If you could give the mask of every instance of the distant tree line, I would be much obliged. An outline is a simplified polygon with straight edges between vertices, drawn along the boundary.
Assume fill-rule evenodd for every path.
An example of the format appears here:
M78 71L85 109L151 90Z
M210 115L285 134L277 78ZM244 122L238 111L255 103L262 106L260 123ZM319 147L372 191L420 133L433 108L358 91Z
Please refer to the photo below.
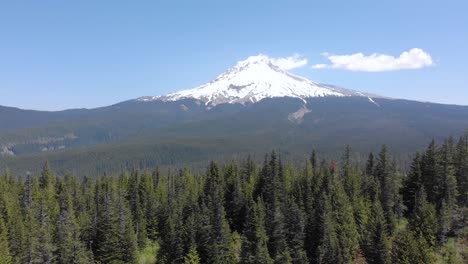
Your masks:
M468 176L468 132L456 142L450 137L438 146L433 140L422 153L416 153L408 172L401 172L385 145L377 155L370 153L365 167L354 160L351 148L347 146L340 161L319 160L314 150L302 167L284 163L275 152L266 155L263 164L256 164L249 158L221 166L211 161L205 174L193 174L186 169L164 175L157 169L153 171L134 171L114 176L86 177L79 179L72 175L56 177L46 162L40 176L21 178L6 173L0 177L0 263L232 263L467 263Z

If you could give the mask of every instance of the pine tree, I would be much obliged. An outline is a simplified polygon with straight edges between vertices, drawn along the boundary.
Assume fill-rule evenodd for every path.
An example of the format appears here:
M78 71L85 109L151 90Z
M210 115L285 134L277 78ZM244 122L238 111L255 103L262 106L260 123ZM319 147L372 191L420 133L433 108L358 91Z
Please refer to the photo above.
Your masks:
M259 200L258 204L251 199L250 199L246 206L246 216L244 224L244 233L242 237L241 258L241 263L258 263L269 264L273 263L273 259L271 259L268 249L268 239L264 225L265 219L265 209L262 200Z
M219 171L218 165L211 161L207 174L203 194L200 198L201 208L202 214L205 214L200 221L199 231L203 233L198 235L199 238L197 242L198 248L202 262L211 263L232 263L234 259L234 251L230 248L231 242L231 234L224 207L223 178Z
M71 199L66 186L64 183L60 182L58 187L60 211L56 223L56 230L54 242L57 247L56 252L58 263L90 263L89 253L86 250L84 245L80 239L80 231L75 219Z
M242 211L244 206L242 184L241 179L236 167L231 165L226 168L225 177L226 184L225 199L225 206L228 217L229 223L232 230L237 232L241 232L242 227L244 220L242 215Z
M135 231L137 239L138 245L141 249L144 247L147 237L146 228L145 207L143 206L145 202L141 197L143 193L145 186L142 184L140 175L138 170L134 170L131 174L129 179L127 197L135 226Z
M374 171L374 156L372 152L370 152L368 156L368 157L366 165L366 174L369 175L373 175Z
M117 202L116 206L117 220L117 244L114 249L119 260L123 261L125 263L133 263L136 261L137 243L137 238L134 230L131 213L130 209L126 201L122 192L120 192Z
M387 147L384 145L381 150L379 154L378 161L375 168L375 176L378 181L380 185L380 189L381 193L380 198L386 221L387 231L390 235L394 229L396 224L395 213L395 206L397 202L395 199L398 192L397 186L395 186L395 177L393 168L390 159Z
M464 207L468 206L468 129L460 138L458 143L456 147L456 154L455 163L456 177L458 186L459 194L458 199L458 203L460 207Z
M415 205L416 198L416 194L419 192L423 185L423 182L421 168L421 158L419 153L417 153L411 165L410 171L405 181L404 187L402 190L403 200L405 205L407 209L406 212L406 216L410 216L413 212Z
M312 167L312 170L316 170L317 168L317 157L315 149L313 149L312 152L310 159L310 163Z
M422 238L426 240L427 244L431 247L435 246L436 239L436 235L438 228L436 211L433 205L428 202L426 196L425 189L421 187L421 190L417 193L416 197L416 201L413 213L409 220L410 225L410 229L415 233L416 238Z
M2 216L0 216L0 263L4 264L8 264L13 263L13 259L11 254L10 252L10 248L8 238L8 231L6 227Z
M456 173L454 165L454 157L455 153L453 139L451 136L449 139L445 141L441 149L441 163L444 183L443 190L443 199L449 211L454 209L456 205L456 199L458 195Z
M23 215L24 210L21 209L20 203L21 197L19 194L22 190L21 184L15 181L6 173L4 183L5 185L0 188L0 219L3 215L4 225L4 231L0 232L8 235L6 239L8 242L9 248L4 247L2 243L0 246L4 250L8 249L12 258L12 263L20 263L24 260L23 257L26 250L25 247L25 229ZM3 253L7 257L7 253Z
M336 225L333 218L333 214L330 199L327 194L323 194L321 200L321 205L322 211L320 215L320 221L321 225L320 230L320 245L318 248L319 255L318 259L318 263L338 263L338 257L340 254L340 250L339 245L338 236L336 232Z
M39 225L36 216L35 212L35 208L33 208L33 204L24 207L24 225L25 227L24 232L24 236L22 240L21 251L21 256L18 257L20 263L40 263L41 259L39 258L39 254L37 250L38 238L38 227Z
M446 237L452 224L452 218L457 206L457 198L458 194L457 185L456 173L454 165L454 157L455 153L454 147L453 138L449 137L442 146L440 150L442 179L443 179L443 188L440 200L437 204L439 229L437 235L437 240L441 246L446 243Z
M305 243L305 217L303 213L297 204L291 199L289 199L287 209L288 207L288 214L285 215L285 226L287 231L286 236L288 248L290 249L291 255L291 259L292 263L308 263L307 255L304 249Z
M189 251L186 256L184 256L183 264L198 264L200 263L200 259L197 252L195 247L191 247Z
M380 201L376 199L373 201L370 220L369 220L367 236L364 248L364 253L367 261L371 264L382 264L387 263L388 259L389 250L387 233L386 230L386 222L383 210Z
M341 263L348 263L352 261L357 252L359 244L358 235L353 211L353 207L340 181L334 180L332 184L331 195L331 200L333 212L333 217L336 223L335 227L340 249L338 260Z
M318 263L320 260L320 246L322 242L323 234L324 221L330 213L331 208L325 208L323 204L326 204L325 199L330 198L326 195L329 191L328 183L329 171L326 163L322 161L318 170L305 182L307 183L305 191L306 195L307 195L305 208L307 213L307 220L305 230L305 246L308 259L313 263ZM328 205L331 201L327 201Z
M231 242L231 235L228 223L225 217L225 212L223 207L221 203L217 202L213 212L212 210L212 217L213 235L212 246L213 254L212 259L215 264L229 263L233 263L234 255L232 249L230 248Z
M425 240L418 239L414 236L413 232L409 230L405 230L405 231L398 233L394 239L393 242L391 254L391 263L414 264L420 264L433 263L432 255L430 250Z
M119 260L117 255L119 242L118 233L117 216L115 200L115 193L107 179L103 177L96 185L96 195L95 193L96 201L95 200L96 211L95 228L96 230L92 245L94 254L96 260L102 262L109 262Z
M38 222L37 238L36 251L38 255L39 262L45 264L50 263L54 263L55 259L55 255L53 253L55 249L52 238L52 226L50 217L46 203L45 199L43 197L39 202L36 214L37 214Z
M40 188L45 189L50 187L54 185L55 181L54 182L54 177L50 168L48 161L46 161L43 166L42 173L41 171L41 176L39 179Z
M440 152L437 147L434 140L432 140L422 157L421 169L424 181L424 187L426 191L428 201L436 206L443 198L444 184L443 174L441 166L441 162Z

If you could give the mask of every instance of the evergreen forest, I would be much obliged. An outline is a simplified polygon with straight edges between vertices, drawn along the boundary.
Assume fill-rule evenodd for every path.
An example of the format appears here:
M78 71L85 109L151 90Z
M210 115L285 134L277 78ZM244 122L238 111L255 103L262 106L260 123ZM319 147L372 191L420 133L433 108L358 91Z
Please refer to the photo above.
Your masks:
M424 150L413 155L409 169L403 169L393 157L389 148L384 145L378 153L369 153L367 162L358 162L349 146L344 149L339 160L324 160L312 150L310 157L304 157L302 164L282 161L281 156L274 151L265 155L263 163L258 164L247 156L240 160L219 164L212 162L207 164L205 173L194 173L186 169L169 172L158 170L133 170L113 175L89 175L81 178L70 174L56 175L46 161L40 175L13 175L7 171L0 176L0 264L19 263L211 263L215 264L244 263L371 263L468 263L468 131L459 138L448 138L442 142L430 141Z

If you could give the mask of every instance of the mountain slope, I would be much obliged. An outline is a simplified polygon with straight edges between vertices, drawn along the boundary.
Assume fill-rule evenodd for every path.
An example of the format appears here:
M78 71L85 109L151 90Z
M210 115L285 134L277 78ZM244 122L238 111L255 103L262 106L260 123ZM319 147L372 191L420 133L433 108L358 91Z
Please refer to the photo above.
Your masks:
M209 110L197 104L195 99L173 102L155 102L142 104L159 110L175 110L177 105L183 103L189 110L179 112L180 119L157 127L142 129L130 137L117 141L109 141L84 147L72 147L53 151L0 157L0 169L7 167L12 171L20 173L39 171L44 160L48 159L57 172L75 171L82 173L108 173L135 166L143 168L158 166L195 166L211 159L222 161L234 159L240 155L252 154L260 161L263 153L279 148L284 159L295 159L308 154L314 147L323 157L342 150L346 144L350 144L354 150L363 153L378 150L382 143L388 144L397 155L408 155L416 150L421 149L433 138L439 140L449 135L459 136L468 126L468 107L424 103L402 100L374 99L380 108L369 102L366 97L329 97L307 98L305 107L311 111L304 115L301 123L291 122L287 116L304 107L304 101L296 98L278 98L264 99L257 103L244 106L228 104L218 105ZM116 123L114 128L103 126L110 133L117 133L122 129ZM133 103L126 105L129 112L141 104ZM197 113L192 116L187 116L190 111ZM157 122L158 118L146 121ZM130 121L122 118L121 123Z
M96 109L81 109L53 112L23 110L15 108L0 107L0 169L8 168L19 173L39 171L43 161L48 159L58 172L73 171L100 173L118 171L125 167L174 166L192 164L204 164L208 159L227 160L246 154L262 154L273 149L281 149L283 158L295 158L287 155L305 155L315 148L324 155L338 151L348 144L361 153L377 150L381 144L389 144L396 154L405 155L423 147L431 139L441 139L450 135L459 136L468 126L468 106L445 105L387 98L314 82L291 74L274 65L268 57L259 55L240 62L211 82L196 88L161 96L143 97Z

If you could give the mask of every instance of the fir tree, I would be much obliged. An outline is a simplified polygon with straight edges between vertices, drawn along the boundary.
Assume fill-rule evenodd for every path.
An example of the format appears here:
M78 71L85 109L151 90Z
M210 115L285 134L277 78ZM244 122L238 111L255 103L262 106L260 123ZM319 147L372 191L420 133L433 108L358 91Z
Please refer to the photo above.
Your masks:
M56 249L57 261L60 263L90 263L89 254L86 250L84 245L80 239L80 234L79 227L75 220L71 199L66 186L62 183L60 183L58 188L60 211L56 223L56 230L54 242L57 247Z
M4 264L8 264L13 263L13 259L11 254L10 252L10 248L8 238L8 231L5 225L3 218L0 215L0 263Z
M405 181L404 187L402 190L403 200L406 207L406 217L412 214L415 206L416 198L416 194L419 192L423 185L423 182L421 168L421 156L417 153L411 165L410 171Z
M416 197L416 201L413 213L410 217L409 221L411 230L414 232L416 237L425 239L428 245L431 247L435 246L436 239L436 235L438 228L436 211L433 205L428 202L426 196L425 189L421 187L421 190L417 193Z
M321 225L320 230L320 245L318 248L319 257L318 255L318 263L338 263L338 257L340 254L340 250L339 245L338 236L336 232L336 225L333 218L333 214L330 199L327 194L323 194L321 199L321 203L322 211L320 215L320 221Z
M315 149L313 149L312 152L310 159L310 163L312 167L312 170L315 170L317 167L317 157Z
M383 210L380 201L376 199L373 203L372 206L371 214L368 226L368 231L366 235L366 241L364 247L364 251L366 259L370 264L382 264L387 263L389 251L388 247L388 238L386 230L386 222Z
M45 202L43 197L39 202L39 205L36 214L37 214L38 222L37 239L36 250L38 259L40 262L45 264L50 263L54 263L55 259L55 255L53 253L55 249L52 239L52 228L50 216L47 209L46 204L46 200Z
M425 240L418 239L414 236L413 232L409 230L405 230L405 231L398 233L394 239L391 254L391 263L414 264L424 264L433 262L432 254Z
M273 263L273 259L271 259L268 249L268 239L265 228L264 224L265 220L265 209L262 200L259 200L258 204L251 200L247 203L246 216L244 224L244 233L242 237L241 258L241 263L258 263L269 264Z
M303 213L297 204L289 198L287 209L288 207L288 212L285 216L286 235L288 248L290 249L292 263L308 263L307 255L304 249L305 243L305 217Z
M455 164L456 176L458 187L459 192L458 201L459 206L464 207L468 206L468 129L460 138L456 147L456 153Z
M443 197L444 183L443 174L440 159L441 161L440 153L434 140L432 140L422 157L421 169L424 181L424 187L428 196L427 197L428 201L436 206Z
M380 185L380 198L386 221L387 231L390 235L392 233L395 227L396 220L395 217L395 208L396 202L395 197L398 190L395 184L395 177L387 148L384 144L379 155L378 160L375 169L375 176L378 181Z
M191 247L188 253L184 257L183 264L198 264L200 263L200 259L197 252L195 247Z
M331 201L333 212L333 218L335 222L335 228L338 239L339 246L338 263L348 263L352 261L358 250L358 235L353 212L353 208L340 182L335 180L333 183L331 193Z

